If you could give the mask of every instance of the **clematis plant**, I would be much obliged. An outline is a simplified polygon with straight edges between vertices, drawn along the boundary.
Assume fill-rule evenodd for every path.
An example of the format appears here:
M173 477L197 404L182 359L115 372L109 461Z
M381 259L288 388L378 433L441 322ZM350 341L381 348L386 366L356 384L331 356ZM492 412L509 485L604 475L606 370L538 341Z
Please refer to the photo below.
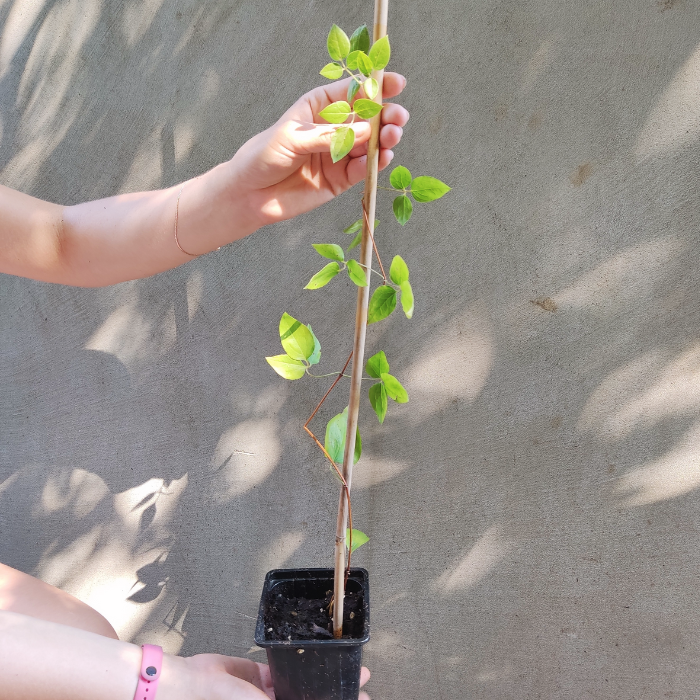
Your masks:
M375 353L363 364L366 326L384 320L394 312L399 301L406 319L414 316L415 301L408 265L400 255L394 255L387 276L374 236L379 221L375 219L378 161L378 141L383 71L390 59L391 49L388 35L377 37L371 45L367 25L361 25L350 37L339 27L333 24L327 39L327 48L331 61L320 70L321 75L331 80L351 77L346 100L334 102L319 113L329 123L339 125L331 138L330 153L333 162L338 162L349 154L354 145L354 131L345 123L370 119L372 134L368 148L368 169L360 218L341 230L344 236L354 236L346 246L336 243L316 243L311 245L319 256L330 261L311 277L304 289L315 290L324 288L338 275L345 272L358 289L358 309L353 349L343 369L318 376L309 371L321 361L321 344L310 326L284 312L279 324L279 334L283 352L265 359L283 379L296 380L306 377L336 377L304 426L342 483L336 539L334 607L334 636L341 637L344 587L352 553L369 539L365 533L353 527L350 491L352 467L361 457L362 443L358 426L359 389L363 381L369 384L367 396L380 424L386 419L390 400L398 404L408 403L409 396L399 379L390 372L390 365L384 350ZM404 226L412 217L414 202L425 203L440 199L451 188L436 178L423 175L414 178L408 168L398 165L390 173L388 186L381 189L394 191L393 212L397 224ZM345 376L351 379L349 406L328 420L323 444L308 426L329 394ZM372 274L379 278L370 298ZM380 270L371 269L373 254ZM353 358L352 376L345 374ZM352 252L359 247L359 256Z

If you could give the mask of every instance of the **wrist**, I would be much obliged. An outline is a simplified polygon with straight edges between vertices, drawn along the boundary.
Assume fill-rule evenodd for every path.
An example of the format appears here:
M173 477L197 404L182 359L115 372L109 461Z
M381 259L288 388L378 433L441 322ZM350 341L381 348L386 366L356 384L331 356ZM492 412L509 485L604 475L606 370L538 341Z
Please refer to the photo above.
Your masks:
M164 653L162 668L156 700L199 700L200 697L194 675L185 658Z
M235 156L219 166L222 176L226 182L227 200L230 207L232 220L238 221L241 232L241 238L275 221L268 216L263 208L268 193L262 193L246 181L246 170L245 163Z

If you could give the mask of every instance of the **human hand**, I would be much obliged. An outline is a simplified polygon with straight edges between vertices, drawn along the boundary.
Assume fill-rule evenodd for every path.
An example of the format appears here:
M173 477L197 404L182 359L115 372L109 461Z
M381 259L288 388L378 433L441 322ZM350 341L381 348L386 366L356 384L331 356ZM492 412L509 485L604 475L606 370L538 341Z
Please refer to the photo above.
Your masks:
M355 145L347 157L334 164L329 153L331 136L340 125L327 124L318 114L333 101L345 100L350 78L311 90L303 96L270 128L254 137L244 144L229 163L237 194L243 197L253 207L261 225L288 219L318 207L362 180L365 175L370 127L367 121L356 121L350 126L355 132ZM392 161L394 148L399 142L409 115L406 109L396 104L385 104L381 114L379 168L383 169ZM407 82L401 74L386 72L383 83L383 99L389 99L399 94Z
M193 696L209 700L275 700L269 666L251 660L214 654L201 654L184 659L195 678L197 692ZM371 676L369 670L363 666L360 677L360 686L365 685ZM358 700L371 700L365 691L361 691Z

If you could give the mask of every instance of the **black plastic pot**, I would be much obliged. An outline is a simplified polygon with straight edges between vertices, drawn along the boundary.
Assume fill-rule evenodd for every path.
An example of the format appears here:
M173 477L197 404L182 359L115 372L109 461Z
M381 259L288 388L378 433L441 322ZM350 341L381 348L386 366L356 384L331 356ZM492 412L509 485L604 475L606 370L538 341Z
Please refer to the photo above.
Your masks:
M361 615L365 616L361 623L362 633L360 637L304 640L274 640L266 638L264 612L272 596L282 595L289 598L301 597L322 599L327 591L333 588L333 569L305 569L273 570L266 574L255 632L255 643L266 650L277 700L357 700L360 688L359 684L362 654L362 646L370 639L368 571L361 568L352 568L347 585L347 592L362 592Z

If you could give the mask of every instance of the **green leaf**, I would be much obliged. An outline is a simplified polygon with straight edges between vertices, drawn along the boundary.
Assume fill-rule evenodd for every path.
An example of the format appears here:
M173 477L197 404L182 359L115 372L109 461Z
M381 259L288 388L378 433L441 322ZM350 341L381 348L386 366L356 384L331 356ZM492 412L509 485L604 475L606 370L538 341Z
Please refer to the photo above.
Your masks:
M361 98L354 101L353 108L354 112L362 119L369 119L377 115L382 110L382 105L368 99Z
M390 374L384 372L381 376L382 381L386 389L388 396L398 403L407 403L409 399L406 391L397 379Z
M350 539L352 539L352 546L350 553L354 553L357 549L368 542L370 538L364 533L359 530L352 528L352 538L350 536L350 530L348 527L346 530L346 547L350 546L349 545Z
M310 324L307 324L307 327L311 333L313 337L314 341L314 350L312 354L308 359L309 364L312 365L318 364L320 360L321 354L321 347L320 343L317 338L313 332Z
M398 285L405 281L408 281L409 277L409 271L405 262L401 256L397 255L393 259L390 269L390 277L393 282Z
M404 312L407 318L411 320L414 310L414 296L410 282L407 280L400 284L401 294L401 301Z
M346 60L346 64L348 69L353 70L357 70L357 61L360 51L358 50L352 50L348 56Z
M333 24L327 39L327 47L330 57L335 61L341 60L347 56L350 50L350 41L346 34L341 28L334 24Z
M412 204L409 198L405 195L400 195L393 200L393 211L396 219L401 225L405 225L412 215Z
M368 79L364 81L363 86L365 93L369 99L374 100L378 93L379 89L378 84L376 80L372 78L368 78Z
M343 250L339 245L333 244L312 244L315 250L322 256L328 259L335 260L340 262L344 262L344 255Z
M387 285L382 285L376 289L369 303L368 316L368 325L377 322L389 316L393 311L396 305L396 291L391 287Z
M412 180L411 187L411 193L416 201L421 202L428 202L438 199L451 190L446 184L435 178L427 176L419 176Z
M362 231L360 230L355 237L348 248L347 251L348 252L356 247L361 242L362 238Z
M332 460L338 464L342 464L344 455L348 408L346 407L342 413L337 415L330 420L327 425L324 446ZM362 449L360 434L358 429L356 433L356 438L354 454L354 465L358 462L360 458Z
M320 72L322 76L332 80L335 80L343 76L343 68L340 64L334 63L329 63L323 67Z
M390 45L388 36L384 36L373 44L369 52L369 57L372 62L375 69L380 70L384 68L388 63L390 59Z
M351 102L359 90L361 86L360 82L353 78L350 82L347 93L347 101Z
M349 127L341 127L335 131L331 139L331 149L330 151L333 162L336 163L346 156L353 149L355 138L355 132Z
M285 354L265 358L272 368L282 377L289 380L295 380L304 376L306 369L305 365L300 361L292 358Z
M348 234L353 234L362 229L363 220L359 219L343 230L343 233Z
M327 121L334 124L340 124L344 122L350 114L352 110L347 101L338 101L329 105L318 114Z
M370 35L366 24L364 24L357 28L350 38L351 51L358 50L364 51L366 54L370 48Z
M367 360L366 366L366 370L369 376L376 379L380 379L383 372L384 373L389 373L390 367L384 351L380 351Z
M280 320L279 329L280 338L284 351L292 358L296 360L307 360L313 354L315 345L313 335L306 326L285 312Z
M401 190L409 188L412 181L412 177L410 171L403 166L397 166L392 170L390 177L390 184L395 188Z
M370 386L369 395L370 402L378 418L380 424L383 423L387 412L388 404L388 399L386 390L382 382Z
M373 69L373 65L371 60L367 54L362 51L358 51L356 59L357 64L357 68L363 75L368 76L370 75Z
M303 289L318 289L326 285L331 279L337 275L340 270L340 267L336 261L328 264L312 277L308 284Z
M359 263L355 259L350 259L347 264L347 269L350 279L360 288L368 285L365 271Z
M353 232L357 231L357 234L347 249L347 253L348 252L353 249L361 242L362 234L362 221L360 220L355 224L359 224L358 229L353 229L352 233ZM375 218L375 224L374 229L376 232L376 229L379 224L379 220Z

